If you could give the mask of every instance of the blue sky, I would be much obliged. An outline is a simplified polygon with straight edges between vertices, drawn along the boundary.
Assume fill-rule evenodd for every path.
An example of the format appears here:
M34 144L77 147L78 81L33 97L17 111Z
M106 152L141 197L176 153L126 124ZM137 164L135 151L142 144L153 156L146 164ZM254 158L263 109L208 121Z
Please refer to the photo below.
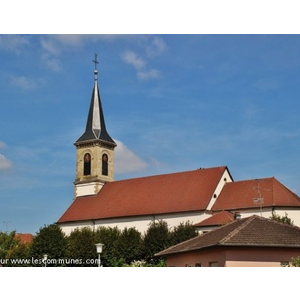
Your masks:
M300 35L124 35L0 35L0 195L0 230L36 233L42 225L56 222L73 200L74 193L73 182L75 178L75 142L84 131L93 86L94 52L98 53L99 85L107 130L117 143L115 180L226 165L235 180L269 177L275 177L293 191L299 194L300 168L300 123L299 119L300 71Z

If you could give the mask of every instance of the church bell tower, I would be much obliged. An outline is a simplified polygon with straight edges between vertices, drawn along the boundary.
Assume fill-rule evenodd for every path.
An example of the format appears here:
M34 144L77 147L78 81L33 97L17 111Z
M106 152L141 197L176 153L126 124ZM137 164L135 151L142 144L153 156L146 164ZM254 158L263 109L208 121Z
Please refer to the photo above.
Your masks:
M74 183L75 185L75 198L77 197L97 194L106 182L114 181L114 149L117 145L107 132L105 124L104 117L98 84L97 57L96 53L94 63L95 63L94 78L94 84L85 131L81 137L73 144L76 146L76 178Z

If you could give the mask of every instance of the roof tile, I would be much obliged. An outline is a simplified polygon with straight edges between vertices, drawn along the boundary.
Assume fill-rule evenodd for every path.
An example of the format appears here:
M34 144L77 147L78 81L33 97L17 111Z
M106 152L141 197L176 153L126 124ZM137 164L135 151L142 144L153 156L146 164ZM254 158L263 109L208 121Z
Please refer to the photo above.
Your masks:
M153 176L111 182L107 182L97 195L80 197L76 199L58 221L60 223L84 220L89 220L122 217L148 215L170 213L205 210L223 174L227 168L225 167L216 167L212 168L169 174Z
M300 207L300 198L277 180L277 179L273 177L269 178L242 181L230 182L226 183L218 198L212 208L213 211L229 210L233 210L247 208L255 208L259 207L260 203L255 203L254 199L259 197L258 188L259 187L261 195L263 199L262 207L284 206L285 207Z
M232 222L234 219L234 214L228 211L222 211L214 214L210 217L194 225L196 227L216 226L218 226L226 224Z
M254 215L251 217L240 219L216 229L171 247L156 254L158 256L198 250L209 247L216 246L244 246L267 247L295 247L300 248L300 228L296 226L292 226Z

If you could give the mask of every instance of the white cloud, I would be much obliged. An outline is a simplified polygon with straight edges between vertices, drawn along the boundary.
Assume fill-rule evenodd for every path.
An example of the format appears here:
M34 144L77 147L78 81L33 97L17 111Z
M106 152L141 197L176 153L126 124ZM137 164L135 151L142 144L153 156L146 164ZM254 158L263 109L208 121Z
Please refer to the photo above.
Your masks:
M37 87L37 83L32 79L29 78L25 76L11 76L11 84L17 87L27 90L35 89Z
M157 70L152 68L147 67L148 61L146 60L140 55L133 51L127 50L121 56L122 60L126 63L131 65L135 68L137 77L142 80L153 79L161 77L161 73ZM143 47L145 51L144 56L148 57L149 59L154 57L154 56L162 54L166 50L166 45L164 41L161 37L156 37L151 40L152 41Z
M122 174L132 172L141 171L147 168L148 164L139 157L124 145L121 141L117 140L115 140L118 146L115 149L115 172L119 174Z
M123 61L134 66L137 69L141 69L145 67L146 63L145 61L138 57L138 55L132 51L126 51L122 56Z
M137 73L136 73L138 78L144 80L156 78L160 78L160 73L158 70L154 69L149 69L151 70L146 69L146 66L147 62L138 56L135 52L131 51L125 51L127 52L123 53L122 58L124 62L131 65L136 69Z
M58 72L62 69L60 61L59 61L58 57L61 53L62 49L59 41L51 36L51 37L44 38L40 41L42 49L41 55L41 59L45 65L46 66L51 70L55 72Z
M151 160L153 166L158 167L159 167L159 168L163 166L164 164L155 158L152 157Z
M95 43L99 41L112 41L119 36L113 35L101 35L79 34L57 34L55 35L51 35L43 36L40 41L41 48L40 57L44 64L52 71L58 72L62 70L62 64L60 60L60 56L65 52L76 51L84 49L85 45L91 43Z
M52 57L50 54L46 53L42 54L41 58L44 64L51 70L57 72L61 71L62 68L61 65L60 61L56 58Z
M137 74L138 78L140 79L144 79L159 78L161 74L160 73L158 70L152 69L148 71L139 71Z
M68 47L81 47L88 43L89 42L96 43L100 41L107 42L112 42L120 40L120 39L131 40L133 39L131 35L115 34L59 34L57 35L51 35L51 38L53 38L57 40L61 45L64 45ZM136 40L137 36L134 36L135 41Z
M0 171L6 170L11 168L12 166L12 162L5 157L4 155L0 154Z
M80 45L85 42L85 41L89 35L71 34L64 34L60 35L54 35L53 37L62 44L64 44L70 46L76 46Z
M7 146L6 143L5 143L1 141L0 142L0 149L4 149L8 147Z
M60 53L60 49L58 45L57 44L54 39L42 39L41 42L42 49L48 53L54 55L59 55Z
M161 37L155 37L152 41L150 45L148 45L146 52L148 56L153 56L162 54L166 49L166 45L164 41Z
M1 35L0 38L0 49L2 49L6 51L11 51L17 54L19 54L24 46L26 46L30 44L28 37L24 36L16 35Z

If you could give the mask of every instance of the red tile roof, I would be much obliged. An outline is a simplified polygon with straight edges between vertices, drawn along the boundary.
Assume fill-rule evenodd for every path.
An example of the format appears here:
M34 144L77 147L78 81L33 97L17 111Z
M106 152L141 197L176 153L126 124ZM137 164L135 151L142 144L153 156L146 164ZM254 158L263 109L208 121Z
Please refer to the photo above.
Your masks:
M23 244L32 242L32 241L34 237L32 234L28 234L16 233L15 236L16 239L20 239L20 243L22 243Z
M234 214L228 211L222 211L214 214L210 217L194 225L196 227L218 226L232 222L234 219Z
M298 227L285 224L254 215L251 217L240 219L214 230L198 236L194 238L171 247L156 254L158 256L204 249L209 247L230 246L240 246L263 247L291 247L300 248L300 228Z
M258 187L259 185L261 196L263 199L262 207L300 207L300 198L277 180L277 179L273 177L261 179L230 182L226 183L212 208L213 211L242 209L249 208L257 208L261 205L259 203L255 203L254 199L258 197Z
M169 174L145 177L118 181L106 183L97 195L80 197L75 199L71 205L58 221L60 223L84 220L91 220L121 217L137 216L159 214L205 210L221 178L227 167L216 167L212 168Z

